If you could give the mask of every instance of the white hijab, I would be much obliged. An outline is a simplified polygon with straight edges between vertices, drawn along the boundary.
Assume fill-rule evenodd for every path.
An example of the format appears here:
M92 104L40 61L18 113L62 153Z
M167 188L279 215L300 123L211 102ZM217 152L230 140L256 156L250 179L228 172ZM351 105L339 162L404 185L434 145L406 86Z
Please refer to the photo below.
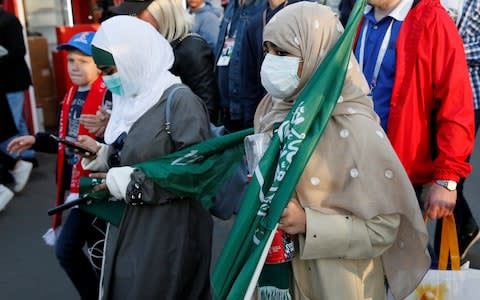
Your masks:
M116 16L105 21L101 25L92 42L94 46L112 54L125 92L124 96L113 95L113 109L105 133L105 143L112 144L123 131L128 133L132 125L147 111L156 104L166 89L172 85L181 82L179 78L173 75L169 71L174 61L173 51L169 43L149 24L137 18L129 16Z

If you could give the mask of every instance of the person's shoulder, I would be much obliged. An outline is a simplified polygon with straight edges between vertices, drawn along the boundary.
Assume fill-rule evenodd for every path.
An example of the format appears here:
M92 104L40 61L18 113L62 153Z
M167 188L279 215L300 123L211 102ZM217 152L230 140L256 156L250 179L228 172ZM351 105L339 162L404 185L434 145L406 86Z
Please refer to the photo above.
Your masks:
M267 1L261 0L247 0L246 2L245 0L244 8L249 14L251 16L259 11L263 10L265 6L266 2Z
M414 14L419 17L424 18L442 18L442 19L446 17L450 18L447 12L443 7L438 0L415 0L409 14Z
M203 7L195 14L199 15L208 16L211 18L214 17L218 19L221 17L221 12L220 10L209 3L206 2L204 7Z
M171 86L165 90L165 96L167 100L171 95L172 100L170 100L175 102L175 106L178 107L189 106L192 102L193 101L194 103L198 101L201 102L203 101L192 91L190 87L182 83L178 83L180 84L175 84Z
M207 10L203 12L202 17L206 22L220 22L220 16L219 16L212 10Z
M266 10L261 10L255 14L250 18L247 21L247 28L250 29L259 29L263 31L264 23L263 25L264 19L264 11Z
M426 31L432 33L440 34L439 30L432 31L432 28L439 27L446 28L448 32L457 30L453 19L449 16L447 11L443 7L438 0L415 0L411 9L407 16L405 23L408 23L414 27L419 28L426 28Z
M179 53L183 53L185 55L193 55L194 58L196 53L197 52L203 49L210 49L210 48L207 42L199 35L194 33L190 33L180 41L179 41L177 46L173 48L176 56L178 52Z
M4 10L0 10L0 23L4 25L10 24L11 25L20 25L21 27L21 24L18 18L14 15L9 12Z

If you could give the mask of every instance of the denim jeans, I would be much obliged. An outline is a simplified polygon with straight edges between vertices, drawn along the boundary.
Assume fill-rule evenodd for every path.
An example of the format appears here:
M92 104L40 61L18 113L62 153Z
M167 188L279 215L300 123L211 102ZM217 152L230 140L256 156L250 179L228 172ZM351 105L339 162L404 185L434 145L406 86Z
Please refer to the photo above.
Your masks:
M98 242L105 239L105 222L98 219L94 216L77 208L73 208L64 223L60 234L55 244L56 255L60 264L65 271L80 295L82 300L98 299L99 283L99 270L94 267L87 256L84 251L84 246L91 247L96 243L103 251L103 243ZM97 267L101 267L101 257L92 261Z
M23 107L25 98L24 95L24 91L17 91L19 92L14 92L6 94L13 118L18 131L18 136L28 135L29 134L27 126L25 121L23 117ZM32 158L35 156L35 152L32 150L25 150L19 157L26 158ZM0 144L0 149L6 153L7 153L6 149L8 144L14 137L13 137L5 141Z

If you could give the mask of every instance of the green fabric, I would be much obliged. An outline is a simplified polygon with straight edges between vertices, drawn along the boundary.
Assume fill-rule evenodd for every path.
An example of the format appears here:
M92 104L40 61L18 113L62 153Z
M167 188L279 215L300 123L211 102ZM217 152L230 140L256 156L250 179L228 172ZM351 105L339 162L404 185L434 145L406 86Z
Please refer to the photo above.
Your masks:
M213 197L221 187L226 178L233 174L233 172L243 157L245 152L243 142L245 137L253 133L253 129L245 129L245 130L211 139L191 146L163 157L134 165L135 168L143 171L147 177L151 179L163 188L176 193L179 197L185 197L194 198L201 201L202 205L207 209L211 207Z
M211 207L213 197L228 177L232 174L244 155L243 141L246 136L253 133L253 129L247 129L242 131L226 135L194 145L160 158L134 165L134 167L143 171L147 177L153 180L163 188L175 192L178 196L198 199L207 210ZM97 183L88 178L81 178L80 183L81 194L88 194L93 200L87 204L81 205L81 209L89 212L118 226L121 220L126 204L122 201L108 201L109 194L106 190L91 194L92 187Z
M108 201L110 195L107 189L96 192L91 192L94 186L100 182L98 180L86 177L80 177L80 196L88 195L91 200L84 204L79 204L79 208L98 217L116 226L119 225L124 212L125 207L125 203L122 201Z
M98 48L93 45L91 46L92 50L92 56L97 66L114 66L116 65L112 54L102 49Z
M212 278L212 284L214 292L214 299L243 299L252 280L256 269L263 263L260 259L262 253L267 246L267 241L279 220L284 208L290 199L296 185L325 128L342 90L356 32L365 4L365 0L355 2L356 3L344 33L335 45L307 84L284 121L272 139L271 143L260 162L244 198L242 206L215 268ZM282 143L279 134L284 137Z
M289 286L291 267L291 263L279 263L277 264L266 264L263 266L262 275L259 279L258 284L260 286L274 286L280 289L288 290ZM277 276L279 275L287 275L285 276Z

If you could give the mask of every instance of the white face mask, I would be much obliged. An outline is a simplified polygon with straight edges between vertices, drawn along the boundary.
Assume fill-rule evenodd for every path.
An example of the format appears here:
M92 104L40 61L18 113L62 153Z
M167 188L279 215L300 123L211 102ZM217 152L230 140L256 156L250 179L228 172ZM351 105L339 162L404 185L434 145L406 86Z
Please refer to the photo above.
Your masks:
M260 75L262 84L269 94L276 98L284 99L292 95L299 84L298 69L300 61L300 58L291 56L280 56L269 54L267 54L263 62Z

